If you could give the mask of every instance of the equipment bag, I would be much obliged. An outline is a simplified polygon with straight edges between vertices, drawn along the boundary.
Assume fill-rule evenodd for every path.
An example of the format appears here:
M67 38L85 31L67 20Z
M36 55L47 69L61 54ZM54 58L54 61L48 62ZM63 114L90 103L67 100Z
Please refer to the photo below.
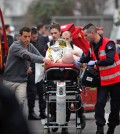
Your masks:
M98 70L97 70L94 68L90 66L86 66L80 77L80 79L82 86L91 87L96 87L100 86L100 78Z

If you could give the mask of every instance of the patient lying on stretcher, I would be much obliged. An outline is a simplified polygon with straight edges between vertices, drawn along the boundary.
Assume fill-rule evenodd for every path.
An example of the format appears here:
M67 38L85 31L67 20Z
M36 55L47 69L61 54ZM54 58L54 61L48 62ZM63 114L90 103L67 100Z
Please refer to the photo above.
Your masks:
M46 58L52 59L50 60L54 62L55 63L59 63L57 62L62 63L73 64L76 62L74 61L80 58L80 54L73 50L69 43L63 39L58 39L55 43L55 44L49 47L46 53Z

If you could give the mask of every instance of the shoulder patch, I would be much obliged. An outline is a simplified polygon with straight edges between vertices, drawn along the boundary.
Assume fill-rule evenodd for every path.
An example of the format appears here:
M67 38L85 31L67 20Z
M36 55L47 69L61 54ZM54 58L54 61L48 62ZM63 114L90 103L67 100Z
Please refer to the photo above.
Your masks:
M106 47L110 50L111 48L112 50L112 46L111 46Z

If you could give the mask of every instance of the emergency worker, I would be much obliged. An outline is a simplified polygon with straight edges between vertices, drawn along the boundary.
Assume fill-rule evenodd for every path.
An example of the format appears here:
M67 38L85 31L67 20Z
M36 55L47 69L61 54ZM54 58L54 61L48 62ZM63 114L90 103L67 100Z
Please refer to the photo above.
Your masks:
M31 72L30 71L28 75L27 88L27 92L28 108L28 119L31 120L39 120L41 117L41 119L45 119L46 117L45 111L46 105L45 101L43 97L43 80L39 81L41 82L35 83L35 63L32 63L30 64ZM36 28L31 28L31 40L30 42L36 47L39 52L42 52L39 50L40 46L38 37L38 32ZM38 95L39 102L39 106L40 114L41 115L37 116L34 110L36 95Z
M35 63L43 63L43 62L47 63L51 62L49 60L44 58L38 51L30 42L31 34L31 29L28 27L24 27L22 28L21 28L19 32L20 32L20 40L16 41L15 40L11 46L10 46L6 63L5 68L3 81L5 85L12 89L15 93L17 98L18 99L21 106L21 109L23 109L23 105L26 97L26 92L27 82L28 70L30 66L30 62Z
M96 65L98 68L98 69L100 76L101 83L99 87L98 86L97 97L97 101L95 111L95 116L97 128L96 134L104 134L104 126L106 122L105 117L104 119L105 111L104 109L107 101L108 94L110 93L111 100L110 101L110 112L108 122L108 129L107 134L114 134L114 130L117 125L119 125L119 121L120 101L120 61L118 56L118 52L116 51L116 47L114 42L111 40L110 39L101 37L97 32L97 31L96 27L92 24L90 23L83 28L84 37L90 42L91 48L91 49L88 54L81 57L80 62L81 63L88 63L88 65L92 66Z

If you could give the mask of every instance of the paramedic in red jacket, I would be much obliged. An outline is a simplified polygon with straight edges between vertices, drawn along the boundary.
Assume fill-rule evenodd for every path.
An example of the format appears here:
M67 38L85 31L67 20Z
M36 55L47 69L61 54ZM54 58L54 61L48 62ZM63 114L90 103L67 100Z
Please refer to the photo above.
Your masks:
M80 60L80 63L87 63L92 66L97 65L98 67L101 81L101 85L98 88L97 96L97 100L95 112L95 116L97 128L97 130L96 134L104 134L104 126L106 121L105 120L104 116L105 112L104 110L107 100L108 94L110 93L111 100L110 101L110 111L108 127L109 126L107 133L108 134L114 134L114 130L117 125L119 125L119 119L120 101L120 61L118 56L118 52L116 51L116 47L114 42L107 38L104 38L99 35L96 28L93 24L90 23L83 28L84 36L90 43L91 44L91 48L88 54L88 55L83 56Z

